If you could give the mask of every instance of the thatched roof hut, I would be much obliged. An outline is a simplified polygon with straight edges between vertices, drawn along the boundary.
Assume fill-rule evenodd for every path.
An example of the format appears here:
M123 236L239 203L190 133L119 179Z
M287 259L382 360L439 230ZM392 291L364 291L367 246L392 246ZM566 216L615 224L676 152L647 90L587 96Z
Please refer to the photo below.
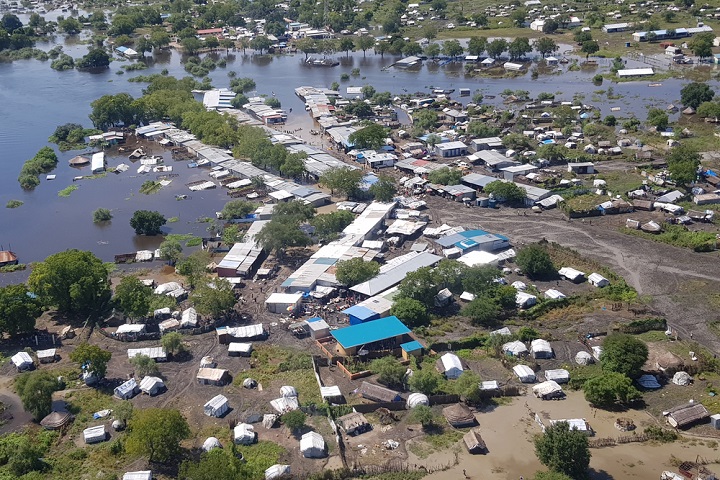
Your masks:
M390 402L403 401L400 393L385 387L363 381L360 387L355 391L364 398L376 402Z
M451 426L458 428L473 426L477 423L474 415L470 409L466 405L458 403L444 408L443 411L443 415Z
M671 426L678 428L683 428L691 425L706 418L710 415L705 406L699 403L692 402L671 409L665 413L667 421Z
M484 453L487 451L486 445L480 434L479 429L473 428L463 436L463 441L469 453L473 454Z
M89 157L79 155L74 157L69 160L69 165L72 166L81 166L89 164L91 160L90 159Z
M72 415L68 412L52 412L40 421L41 426L48 430L57 430L61 428L67 424L72 420Z

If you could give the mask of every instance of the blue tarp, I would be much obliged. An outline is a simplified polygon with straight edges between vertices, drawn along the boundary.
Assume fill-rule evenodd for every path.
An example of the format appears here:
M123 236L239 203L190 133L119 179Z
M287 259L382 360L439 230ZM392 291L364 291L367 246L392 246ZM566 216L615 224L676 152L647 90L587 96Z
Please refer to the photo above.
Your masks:
M396 337L410 333L410 330L395 316L391 316L373 321L359 324L332 331L331 334L343 348L349 348L356 347Z

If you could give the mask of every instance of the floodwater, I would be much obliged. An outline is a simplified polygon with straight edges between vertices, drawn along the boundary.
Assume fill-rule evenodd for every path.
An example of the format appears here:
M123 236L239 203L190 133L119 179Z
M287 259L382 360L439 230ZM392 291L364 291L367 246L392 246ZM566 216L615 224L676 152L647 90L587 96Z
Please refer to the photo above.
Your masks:
M149 69L118 75L126 61L114 61L108 70L97 73L52 70L48 62L29 60L0 64L0 208L0 246L14 249L23 264L41 260L50 254L70 248L90 249L105 261L110 261L115 254L156 247L163 238L136 237L127 222L136 209L158 210L168 218L178 217L179 221L166 225L163 230L168 233L204 234L207 224L196 222L199 217L213 217L228 199L223 189L192 193L185 186L187 182L206 178L207 170L186 168L185 162L166 161L179 176L157 194L147 196L137 193L143 181L156 178L156 174L136 175L137 165L132 164L129 171L116 175L111 173L103 178L75 182L80 187L67 198L59 198L56 192L72 184L73 177L89 173L89 167L79 170L68 166L67 160L81 152L60 152L55 181L47 181L42 174L40 185L33 191L23 191L16 180L22 164L44 146L57 125L73 122L89 126L90 103L102 95L126 92L138 98L145 84L127 82L128 78L168 70L170 75L181 77L188 75L183 69L181 53L171 51L145 57ZM304 55L256 56L249 50L213 53L214 58L227 57L227 66L210 73L214 87L228 87L227 71L235 71L239 77L252 77L257 83L257 94L275 94L286 110L293 109L284 130L311 129L313 123L293 89L302 85L327 86L355 68L360 68L360 75L341 83L342 87L372 85L378 91L389 91L394 94L426 92L431 88L480 90L497 98L486 102L502 102L499 93L506 89L529 91L532 97L542 92L557 93L558 99L571 100L575 94L583 95L584 102L601 106L603 115L609 114L612 107L620 107L612 114L644 116L650 104L663 106L678 100L681 82L667 79L660 88L648 88L647 81L611 85L618 99L612 100L594 91L607 89L607 82L601 87L595 87L589 79L598 71L594 69L545 75L533 81L529 74L511 79L466 78L462 63L452 63L442 66L429 62L416 70L384 69L398 58L359 52L336 55L342 65L333 68L311 67L303 64ZM98 207L113 209L114 218L108 225L93 225L90 214ZM67 39L63 45L66 52L77 58L88 50L81 37ZM10 199L22 200L24 205L16 209L3 208ZM128 163L127 157L110 157L107 165L115 166L122 162ZM49 49L64 38L58 36L37 48ZM175 194L191 194L188 200L176 201ZM0 283L11 281L16 275L2 275ZM452 96L466 102L471 99L456 94ZM153 153L160 154L163 150L158 146Z
M467 478L475 480L516 480L520 478L532 479L536 471L545 470L534 454L533 436L542 432L539 426L533 419L535 412L549 426L549 420L580 418L586 419L595 432L595 438L614 438L633 434L629 432L621 432L613 426L619 416L633 419L639 433L647 426L656 425L655 420L642 411L610 412L591 408L584 399L582 392L570 391L566 399L558 401L543 401L531 395L515 398L512 403L487 412L476 414L481 434L487 445L488 453L484 455L470 455L460 442L453 451L440 452L425 460L417 459L410 452L409 465L424 465L431 468L454 464L457 452L457 464L445 471L440 471L427 476L428 480L458 479ZM646 443L630 443L617 446L591 449L590 480L601 480L633 478L640 480L658 480L663 470L678 471L671 465L671 456L683 461L694 461L699 457L714 462L718 457L717 446L711 447L699 442L678 441L668 444ZM719 471L715 463L707 466L712 471Z

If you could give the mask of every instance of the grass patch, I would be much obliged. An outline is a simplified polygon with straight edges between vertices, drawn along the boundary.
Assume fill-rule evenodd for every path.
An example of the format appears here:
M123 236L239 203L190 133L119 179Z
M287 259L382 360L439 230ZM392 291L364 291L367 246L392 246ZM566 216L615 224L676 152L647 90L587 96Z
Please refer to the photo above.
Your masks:
M25 270L27 268L27 264L17 264L15 265L7 265L0 267L0 273L9 273L17 271Z
M264 471L271 466L277 463L283 454L286 452L284 448L270 441L260 441L254 445L244 446L237 446L237 451L241 452L246 462L243 470L248 473L246 478L264 478Z
M191 247L200 246L202 243L202 238L198 237L194 237L186 241L185 246L187 247Z
M149 180L142 183L139 192L146 195L153 194L158 192L162 186L158 181Z
M414 454L423 459L428 457L432 454L436 452L448 449L457 443L464 435L465 431L457 430L443 427L432 433L427 433L423 439L412 443L410 449Z
M174 240L184 244L184 246L189 247L198 246L202 244L202 238L195 236L191 234L170 234L165 237L165 240Z
M21 206L25 203L19 200L16 200L12 199L14 200L9 200L6 205L6 208L11 208L11 209L20 207Z
M697 252L709 252L715 250L716 246L716 234L709 232L696 232L688 230L685 226L680 225L662 224L663 231L657 234L654 234L624 227L621 227L621 232L646 239L679 247L691 249Z
M58 194L59 197L69 197L71 194L73 192L79 188L77 185L71 185L59 191Z
M75 415L75 419L70 428L70 434L75 435L80 434L90 423L95 421L93 418L93 413L105 409L111 409L121 401L116 399L111 395L103 393L100 390L94 389L69 392L64 398L68 404L68 410Z
M641 186L643 179L639 174L631 172L625 171L623 172L610 172L598 175L598 178L606 181L607 185L607 190L615 194L625 195L629 191L635 190Z
M167 223L175 223L179 221L179 217L175 216L177 217L171 217L167 219Z

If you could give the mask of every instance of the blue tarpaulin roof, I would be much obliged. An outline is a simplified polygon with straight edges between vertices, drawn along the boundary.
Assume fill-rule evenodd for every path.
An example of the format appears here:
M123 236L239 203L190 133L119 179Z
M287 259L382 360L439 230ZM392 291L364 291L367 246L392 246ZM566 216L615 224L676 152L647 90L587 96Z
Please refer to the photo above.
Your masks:
M404 343L399 346L406 352L411 352L419 350L420 350L424 347L417 341L413 341L405 343Z
M410 330L395 316L390 316L370 322L358 324L330 332L331 334L343 348L349 348L356 347L392 338L410 333Z
M350 316L354 316L362 321L371 319L373 316L377 316L377 312L375 312L366 307L358 305L354 305L344 310L342 313L346 314Z

